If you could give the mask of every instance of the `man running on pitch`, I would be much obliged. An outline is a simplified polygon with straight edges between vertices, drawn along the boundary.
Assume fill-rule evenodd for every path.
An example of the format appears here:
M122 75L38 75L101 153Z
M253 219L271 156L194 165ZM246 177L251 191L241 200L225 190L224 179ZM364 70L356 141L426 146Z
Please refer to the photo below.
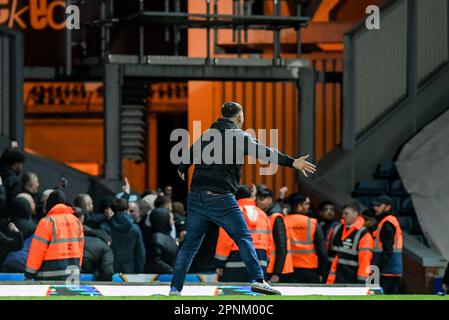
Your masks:
M197 151L205 148L214 139L205 138L205 133L190 149L189 163L182 162L178 168L179 175L184 180L187 172L193 161L195 167L187 200L187 231L185 240L177 256L171 283L170 295L180 295L184 284L185 278L194 257L201 244L210 222L222 227L238 245L240 254L250 276L251 286L251 291L266 294L280 294L280 292L272 288L264 279L264 275L254 248L251 236L243 215L236 201L234 193L238 189L244 155L268 159L272 163L294 168L301 171L307 177L306 172L314 173L316 169L314 165L304 160L309 156L305 156L295 159L276 150L260 144L255 138L241 129L244 121L244 116L242 106L234 102L225 102L221 108L221 117L210 127L220 134L222 138L221 148L222 152L219 156L224 161L204 161ZM202 148L194 148L198 142Z

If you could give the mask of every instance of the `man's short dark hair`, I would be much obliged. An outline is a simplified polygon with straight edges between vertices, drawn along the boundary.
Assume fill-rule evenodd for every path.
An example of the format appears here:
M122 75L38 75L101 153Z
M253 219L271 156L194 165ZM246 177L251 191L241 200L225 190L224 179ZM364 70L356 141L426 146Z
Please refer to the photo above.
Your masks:
M299 193L294 193L290 195L286 200L287 203L293 211L297 208L297 206L304 203L307 199L308 198L304 195Z
M3 159L6 164L6 165L11 166L15 163L24 163L26 159L24 153L16 149L9 149L11 150L7 150L3 155Z
M271 189L270 189L264 185L259 185L258 184L257 189L256 197L261 198L273 197L273 193Z
M238 189L235 194L236 200L238 200L246 198L250 198L251 196L251 189L249 186L245 185L240 185L238 188Z
M167 196L159 196L155 199L154 203L154 207L157 208L162 207L172 202L171 198Z
M331 206L335 208L335 204L333 202L329 201L324 201L319 204L318 211L322 211L323 210L325 206Z
M226 102L222 105L221 109L221 113L224 118L233 118L239 114L243 109L242 108L238 103L234 102Z
M112 202L111 206L111 210L115 213L122 212L124 212L128 210L128 202L126 199L120 198L122 199L116 199Z
M344 205L342 209L344 210L348 208L353 210L354 211L358 213L360 213L360 207L358 203L354 202Z

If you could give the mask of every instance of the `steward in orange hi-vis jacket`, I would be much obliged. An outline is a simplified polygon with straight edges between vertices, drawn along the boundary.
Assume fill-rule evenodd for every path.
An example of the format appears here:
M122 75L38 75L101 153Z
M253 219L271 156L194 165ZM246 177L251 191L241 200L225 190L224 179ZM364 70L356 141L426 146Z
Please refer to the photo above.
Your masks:
M343 207L343 218L340 223L335 226L330 232L331 239L329 243L329 260L331 264L329 275L327 279L327 284L342 283L348 284L365 283L371 271L370 266L372 261L373 253L374 241L368 229L364 226L365 220L359 214L359 209L358 205L354 203Z
M46 217L42 218L37 227L31 243L29 254L26 265L25 274L26 279L47 280L66 280L69 276L73 274L73 270L67 268L74 265L73 269L80 269L83 257L84 239L83 227L79 220L74 216L72 208L62 203L59 203L51 207ZM57 191L53 191L48 200L51 201L51 196L56 192L58 192L63 195L61 191Z
M242 198L236 202L242 211L252 237L254 246L261 266L265 275L272 244L271 223L265 212L257 207L254 199L250 198ZM223 269L223 274L220 281L229 282L248 282L250 277L244 263L241 259L238 246L224 230L220 228L216 249L215 260L216 265L219 269Z

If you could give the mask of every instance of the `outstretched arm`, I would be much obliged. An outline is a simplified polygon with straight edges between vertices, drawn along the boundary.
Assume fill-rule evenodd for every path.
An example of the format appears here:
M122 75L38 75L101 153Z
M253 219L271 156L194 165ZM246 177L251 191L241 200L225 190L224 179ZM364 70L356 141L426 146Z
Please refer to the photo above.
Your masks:
M273 162L278 164L282 166L292 167L302 172L305 177L307 177L307 172L312 173L312 174L316 172L316 166L306 160L310 155L303 156L295 159L283 153L277 149L268 147L262 144L254 137L248 133L242 132L245 135L244 152L245 155L249 155L255 158L263 158L271 160L275 160Z

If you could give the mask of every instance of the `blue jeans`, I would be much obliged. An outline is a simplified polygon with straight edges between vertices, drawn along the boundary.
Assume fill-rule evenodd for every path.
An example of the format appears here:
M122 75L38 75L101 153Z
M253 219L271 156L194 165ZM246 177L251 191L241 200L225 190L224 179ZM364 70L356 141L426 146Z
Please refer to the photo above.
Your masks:
M187 272L191 265L192 261L202 242L205 234L208 229L209 222L212 222L224 229L235 242L239 248L240 255L242 260L245 264L252 281L265 278L259 262L253 243L251 235L245 220L243 214L238 205L234 195L230 193L222 194L213 194L207 191L201 190L197 190L189 192L187 200L187 231L185 240L178 254L174 268L173 277L170 285L180 291L182 290Z

